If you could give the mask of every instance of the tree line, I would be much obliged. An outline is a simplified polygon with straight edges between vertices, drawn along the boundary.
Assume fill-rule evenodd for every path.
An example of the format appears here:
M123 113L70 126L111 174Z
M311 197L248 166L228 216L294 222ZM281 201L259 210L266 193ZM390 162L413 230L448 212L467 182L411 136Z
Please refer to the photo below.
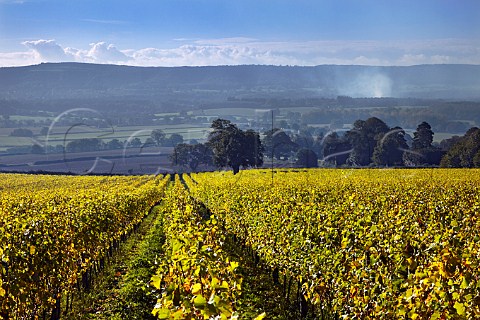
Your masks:
M106 141L99 138L81 138L70 141L62 145L48 146L47 149L43 146L36 143L30 146L20 146L7 149L7 153L25 153L42 154L46 152L51 153L61 153L66 152L71 153L92 152L106 150L113 150L127 148L163 147L173 147L184 142L183 136L177 133L173 133L167 136L163 130L159 129L154 129L149 136L144 142L138 137L132 137L123 141L116 138ZM19 128L13 130L10 134L10 136L21 137L33 137L35 136L32 131L28 129ZM46 136L48 133L48 127L44 127L40 132L40 135Z
M356 120L349 130L340 129L325 131L306 126L290 129L273 128L260 133L251 129L243 130L229 120L223 119L214 120L211 125L212 129L205 144L194 141L185 144L183 138L178 132L167 136L161 129L153 130L144 143L137 136L123 142L117 139L105 142L97 138L85 138L68 142L65 147L61 146L62 150L68 152L81 152L117 149L128 147L146 147L153 146L174 147L171 159L173 166L186 168L191 171L196 171L203 166L203 169L231 167L235 174L242 168L261 167L266 159L278 166L318 167L316 166L334 167L480 167L480 129L475 127L468 130L464 136L454 136L439 143L433 143L434 133L430 124L424 121L418 125L412 137L401 127L390 127L382 120L376 117L371 117L366 120ZM35 145L31 148L31 153L44 153L43 147ZM16 134L26 134L17 130Z
M182 143L175 146L171 159L173 165L185 167L194 172L201 166L230 167L236 174L241 168L262 167L265 158L279 162L294 159L295 166L308 167L326 166L332 167L480 167L480 129L475 127L468 130L464 136L454 136L439 143L433 143L434 132L428 122L420 122L411 138L402 127L390 127L379 118L372 117L365 120L356 120L350 130L339 130L320 133L315 136L305 130L293 133L277 128L265 131L262 135L254 130L242 130L228 120L218 119L212 122L211 131L205 143L186 144Z

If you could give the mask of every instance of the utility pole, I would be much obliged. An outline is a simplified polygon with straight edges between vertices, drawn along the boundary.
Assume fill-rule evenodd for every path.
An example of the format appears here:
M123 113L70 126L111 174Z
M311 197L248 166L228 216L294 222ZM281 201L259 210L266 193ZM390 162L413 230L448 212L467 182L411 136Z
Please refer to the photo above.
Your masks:
M272 187L274 183L274 147L273 138L274 132L273 134L274 126L274 119L273 108L271 111L271 171Z

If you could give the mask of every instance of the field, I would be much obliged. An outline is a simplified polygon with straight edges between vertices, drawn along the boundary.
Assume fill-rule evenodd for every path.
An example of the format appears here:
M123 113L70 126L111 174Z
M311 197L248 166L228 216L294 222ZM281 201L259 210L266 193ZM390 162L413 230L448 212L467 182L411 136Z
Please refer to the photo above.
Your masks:
M0 152L4 152L10 148L19 146L30 147L35 144L42 146L46 145L53 147L58 145L65 146L70 142L87 138L95 138L100 139L105 143L113 139L118 139L122 144L130 138L138 138L144 143L150 136L152 131L156 129L160 129L164 131L167 136L175 133L183 136L185 142L195 139L201 141L205 140L208 134L210 123L203 124L190 124L160 125L130 126L109 126L102 128L92 127L84 124L76 126L64 127L66 126L55 126L49 131L48 136L40 134L40 127L24 126L35 134L33 138L9 136L15 128L0 128Z
M1 269L0 288L1 315L5 318L45 318L58 319L60 315L80 319L191 319L341 319L471 319L480 317L480 170L444 169L324 169L298 170L250 170L234 175L229 172L215 172L176 176L156 176L104 177L77 176L3 175L0 227L2 231L0 242ZM115 280L104 288L95 278L111 270L104 268L120 243L127 243L132 231L146 219L150 219L145 227L149 245L138 239L139 246L155 254L146 258L121 255L128 267L126 271L113 266ZM91 297L90 286L102 298ZM151 208L159 204L153 214Z
M0 169L5 172L50 172L59 173L82 174L90 173L107 175L110 174L134 174L138 175L164 173L173 171L169 156L172 152L173 148L169 147L147 147L145 148L133 148L110 150L104 150L92 152L37 154L6 155L1 157Z

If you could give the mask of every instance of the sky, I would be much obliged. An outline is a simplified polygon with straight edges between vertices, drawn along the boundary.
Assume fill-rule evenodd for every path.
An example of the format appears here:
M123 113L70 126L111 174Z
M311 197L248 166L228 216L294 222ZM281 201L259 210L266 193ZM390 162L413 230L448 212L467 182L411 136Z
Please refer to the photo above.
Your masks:
M353 64L358 65L409 65L443 63L480 64L480 0L151 0L0 0L0 67L30 65L45 62L75 62L104 63L143 66L189 66L250 64L291 65Z

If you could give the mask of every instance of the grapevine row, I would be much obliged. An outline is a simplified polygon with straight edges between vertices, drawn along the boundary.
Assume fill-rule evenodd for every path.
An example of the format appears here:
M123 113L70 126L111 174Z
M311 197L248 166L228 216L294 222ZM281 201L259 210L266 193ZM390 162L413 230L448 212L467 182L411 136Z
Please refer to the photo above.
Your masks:
M228 232L234 234L245 244L251 247L274 270L299 282L304 296L318 317L372 318L385 319L397 318L420 319L470 319L480 317L480 170L309 170L302 172L287 171L274 173L252 170L235 176L229 173L206 173L196 174L186 181L193 195L205 203L219 219L223 220Z
M169 191L165 200L164 223L165 227L164 232L166 239L164 251L165 257L159 257L157 273L152 278L152 284L158 291L158 298L157 303L152 313L159 319L207 319L215 317L222 319L234 319L238 316L235 310L237 300L241 292L242 277L237 273L238 262L229 260L223 249L225 238L225 233L219 225L215 216L210 214L199 202L192 198L176 176L175 184Z
M61 298L68 296L88 275L88 271L94 264L102 263L112 246L134 228L148 212L151 206L161 200L168 178L140 177L91 177L15 175L3 174L2 178L4 182L1 192L0 213L0 299L1 312L0 318L11 318L20 319L45 317L47 312L52 314L52 318L59 318Z

